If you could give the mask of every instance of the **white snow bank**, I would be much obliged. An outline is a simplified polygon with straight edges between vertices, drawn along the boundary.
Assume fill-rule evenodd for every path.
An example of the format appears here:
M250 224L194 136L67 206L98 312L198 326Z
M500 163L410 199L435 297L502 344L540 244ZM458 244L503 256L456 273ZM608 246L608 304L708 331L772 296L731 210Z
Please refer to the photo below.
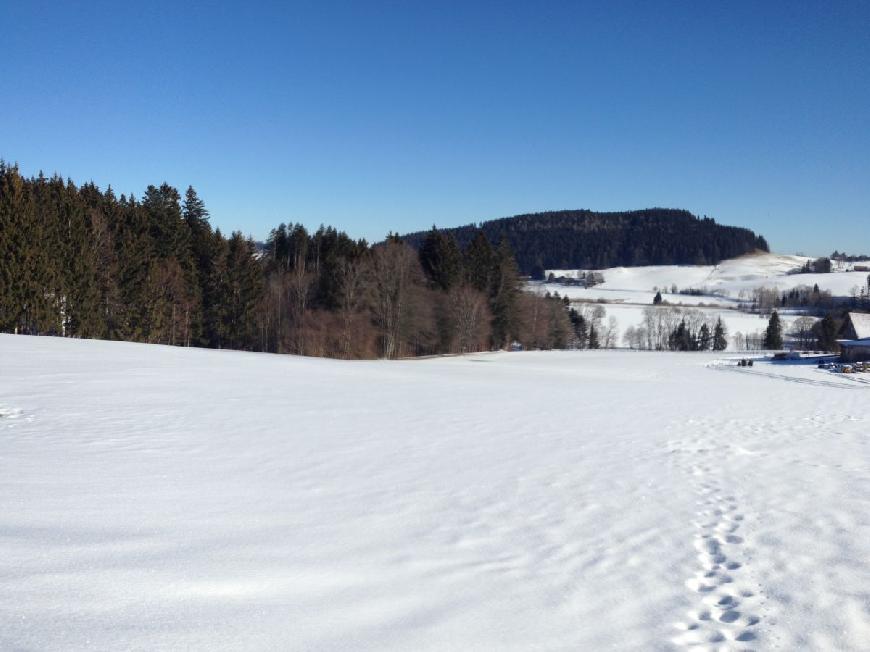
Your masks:
M868 462L867 388L814 369L757 364L752 373L720 373L704 365L712 356L618 352L521 353L396 362L349 362L100 342L0 336L0 576L0 648L52 650L112 649L397 650L680 650L700 643L717 648L860 650L870 641L870 472Z

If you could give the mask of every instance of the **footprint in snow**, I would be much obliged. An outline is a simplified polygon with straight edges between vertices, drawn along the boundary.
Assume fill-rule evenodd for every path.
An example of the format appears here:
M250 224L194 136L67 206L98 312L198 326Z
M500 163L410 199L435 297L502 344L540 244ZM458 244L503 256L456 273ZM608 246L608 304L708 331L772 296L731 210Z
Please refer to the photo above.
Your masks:
M22 414L22 410L15 408L0 407L0 418L7 419L14 419L19 418Z
M671 642L687 649L744 649L744 644L758 639L757 627L762 619L752 612L757 600L753 591L741 586L741 572L745 565L737 559L745 538L738 533L744 520L737 496L731 493L729 487L718 480L715 471L706 466L703 473L699 473L700 465L688 463L684 467L695 485L698 508L692 523L696 530L693 543L697 552L698 568L684 583L697 602L698 607L688 612L687 618L673 624L679 633ZM698 441L693 452L705 454L711 450Z

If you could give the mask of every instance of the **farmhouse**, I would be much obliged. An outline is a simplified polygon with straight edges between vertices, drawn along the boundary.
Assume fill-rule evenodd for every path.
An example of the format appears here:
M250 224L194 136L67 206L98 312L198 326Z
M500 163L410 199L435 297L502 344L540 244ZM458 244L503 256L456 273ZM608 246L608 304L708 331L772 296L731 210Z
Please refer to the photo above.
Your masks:
M841 348L841 359L845 362L852 362L866 360L870 360L870 314L856 313L849 313L842 332L846 339L838 340Z
M849 312L846 320L842 327L841 332L845 340L854 340L870 338L870 314Z
M842 362L849 362L866 361L870 360L870 338L865 339L853 340L847 340L839 341L841 348L841 354L840 358Z

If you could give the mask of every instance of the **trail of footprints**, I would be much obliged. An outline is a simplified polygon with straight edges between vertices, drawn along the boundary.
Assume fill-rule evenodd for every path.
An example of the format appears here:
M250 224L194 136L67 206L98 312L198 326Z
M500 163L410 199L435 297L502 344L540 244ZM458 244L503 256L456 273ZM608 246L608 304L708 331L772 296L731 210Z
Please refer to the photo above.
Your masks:
M697 651L707 650L724 651L753 649L758 640L757 626L761 619L756 613L760 599L742 577L744 571L741 550L744 540L739 531L745 516L740 511L737 498L724 489L709 467L702 464L695 464L687 467L693 478L698 496L698 509L693 524L696 530L693 543L697 554L698 568L684 583L695 597L696 606L687 613L687 617L674 625L678 632L673 641L678 646ZM710 449L697 449L683 452L708 453Z

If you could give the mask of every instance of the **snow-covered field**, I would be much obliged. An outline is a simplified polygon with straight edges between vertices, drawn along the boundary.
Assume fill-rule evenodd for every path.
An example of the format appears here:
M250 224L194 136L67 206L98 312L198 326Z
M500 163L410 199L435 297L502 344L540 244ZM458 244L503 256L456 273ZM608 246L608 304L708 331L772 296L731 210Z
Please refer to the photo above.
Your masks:
M744 335L759 333L765 330L770 319L766 316L726 309L688 307L703 314L706 321L712 326L718 318L722 319L727 329L729 337L733 337L738 332ZM642 326L644 322L644 306L633 304L608 304L603 306L608 317L612 316L616 318L619 332L624 334L627 328ZM794 321L801 316L797 314L782 312L780 316L786 333L791 332Z
M870 386L804 366L758 364L751 370L713 364L714 355L591 351L494 354L400 362L357 362L2 335L0 339L0 577L0 650L668 650L695 649L866 650L870 641Z
M849 297L855 288L868 287L867 272L839 271L827 274L788 274L811 259L805 257L774 254L753 254L722 262L715 266L649 266L628 268L622 267L599 270L605 282L590 288L543 282L530 282L528 290L539 293L550 292L569 297L573 302L600 303L616 321L619 333L624 334L628 328L643 326L643 308L651 304L657 287L661 291L665 304L701 311L710 324L721 318L731 338L737 333L748 335L764 331L768 318L740 311L741 300L751 302L752 291L759 288L776 288L781 292L795 287L819 285L820 289L830 291L834 296ZM795 321L801 316L796 310L783 310L780 315L787 333ZM575 278L584 270L546 270L556 276ZM703 292L698 295L670 293L673 285L682 290L693 289ZM625 345L621 337L617 345Z
M800 286L812 286L817 283L822 290L829 290L834 296L849 296L854 288L867 287L868 277L867 272L837 271L827 274L788 274L793 270L802 266L810 258L770 253L772 254L754 254L724 261L715 266L669 266L621 267L602 270L605 282L592 289L592 293L603 290L634 291L652 296L654 286L663 289L676 285L680 289L693 288L707 290L709 294L737 298L742 290L750 292L759 287L777 288L781 291ZM548 275L574 277L576 270L546 270ZM692 297L680 295L674 298L684 302L689 301ZM582 288L566 288L570 296Z
M769 316L740 311L735 308L733 303L723 299L719 307L706 307L699 304L715 305L714 297L700 297L673 295L664 295L667 300L671 296L675 297L673 304L657 308L663 310L675 306L681 309L697 311L702 314L704 319L711 327L721 318L726 327L729 339L733 340L735 334L751 335L763 332L768 324ZM607 300L606 291L596 293L594 288L586 291L597 296L599 300L583 298L583 305L588 309L594 308L599 302L606 312L606 316L602 323L606 325L607 318L614 317L620 338L616 346L627 346L622 337L628 328L644 326L644 310L651 306L651 302L635 303L630 300L601 303L600 298ZM793 330L794 322L803 315L795 311L782 310L780 316L784 329L787 334ZM563 295L562 288L553 284L543 286L551 292L556 291ZM533 291L541 292L541 286L532 286ZM579 288L568 288L575 293L583 290ZM691 300L681 304L675 303L682 299ZM575 302L574 307L583 310ZM649 298L650 294L644 294L644 298ZM692 299L699 300L692 303Z
M550 283L530 282L530 286L539 292L558 292L560 296L567 296L573 300L597 303L621 303L643 305L650 305L655 295L650 289L646 291L618 289L604 289L600 286L589 288L562 285L558 283ZM735 298L707 294L702 295L673 294L666 292L662 292L663 299L670 305L689 307L705 305L737 309L740 302Z

